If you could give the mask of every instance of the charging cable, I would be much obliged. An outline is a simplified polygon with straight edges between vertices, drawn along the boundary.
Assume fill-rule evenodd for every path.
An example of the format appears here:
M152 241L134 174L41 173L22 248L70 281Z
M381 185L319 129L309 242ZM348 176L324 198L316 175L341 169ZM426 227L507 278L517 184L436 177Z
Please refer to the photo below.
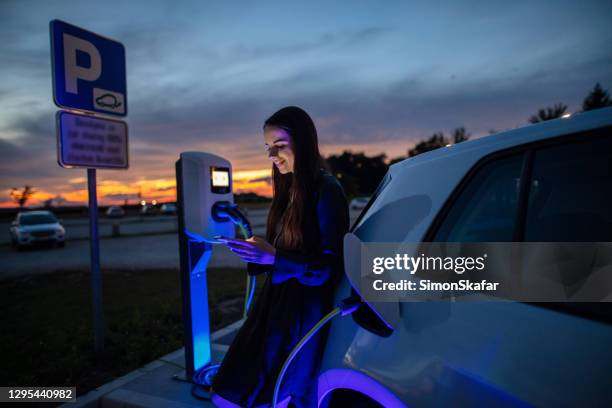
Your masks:
M277 404L278 396L283 378L289 366L295 357L303 347L318 331L323 326L337 315L346 316L351 314L358 309L361 303L361 299L357 296L352 296L343 300L330 312L319 321L315 325L297 344L290 353L283 365L281 369L275 385L272 404L272 408L276 408Z
M250 239L253 235L252 230L249 220L240 211L236 204L225 201L219 201L214 204L211 211L212 218L218 222L223 222L230 221L238 226L245 240ZM254 294L256 285L256 278L247 274L247 277L244 306L242 318L245 319L248 315L248 314Z

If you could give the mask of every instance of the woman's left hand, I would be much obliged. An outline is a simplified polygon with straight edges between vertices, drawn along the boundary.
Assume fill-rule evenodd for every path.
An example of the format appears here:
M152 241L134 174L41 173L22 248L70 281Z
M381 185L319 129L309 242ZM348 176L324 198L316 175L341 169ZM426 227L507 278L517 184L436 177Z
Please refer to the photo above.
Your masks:
M276 249L268 242L262 238L254 236L246 240L226 238L227 237L219 237L218 240L224 242L229 247L231 251L238 255L243 261L260 264L274 264L275 259Z

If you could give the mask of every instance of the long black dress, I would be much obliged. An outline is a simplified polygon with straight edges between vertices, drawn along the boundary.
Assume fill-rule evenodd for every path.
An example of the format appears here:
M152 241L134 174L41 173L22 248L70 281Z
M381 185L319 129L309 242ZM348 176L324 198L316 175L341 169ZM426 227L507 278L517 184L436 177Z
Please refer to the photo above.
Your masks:
M274 265L248 264L248 272L253 275L265 273L266 279L263 289L257 298L248 317L231 345L213 382L213 389L221 397L243 407L257 407L271 403L276 379L283 364L290 352L303 336L324 316L333 309L333 292L343 270L342 253L342 240L349 227L348 207L342 187L334 177L327 172L321 171L318 184L318 191L313 197L312 211L307 212L307 223L316 226L319 243L310 247L319 248L315 251L286 251L276 245L276 257ZM303 348L295 358L285 374L279 395L278 402L291 395L291 403L298 407L317 407L317 378L328 330L327 326L318 332Z

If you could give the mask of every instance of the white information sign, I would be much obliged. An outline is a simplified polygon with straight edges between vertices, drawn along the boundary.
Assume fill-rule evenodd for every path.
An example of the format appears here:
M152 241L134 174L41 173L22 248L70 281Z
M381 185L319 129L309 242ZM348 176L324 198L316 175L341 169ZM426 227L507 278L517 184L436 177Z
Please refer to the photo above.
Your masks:
M61 111L56 114L58 141L58 162L60 166L68 168L77 167L115 169L127 169L129 165L128 158L128 133L127 124L123 121L107 119Z

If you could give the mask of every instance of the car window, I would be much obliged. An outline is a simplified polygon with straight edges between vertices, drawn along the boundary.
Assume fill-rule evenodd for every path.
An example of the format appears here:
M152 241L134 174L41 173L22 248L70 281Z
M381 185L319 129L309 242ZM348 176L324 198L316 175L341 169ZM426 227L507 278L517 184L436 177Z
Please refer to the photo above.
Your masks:
M527 209L524 241L535 242L612 242L612 145L612 134L609 128L592 133L579 135L571 142L535 149L529 200ZM606 264L605 253L597 248L602 244L572 246L560 243L562 251L553 252L543 251L526 258L523 265L523 271L531 271L535 278L542 276L560 287L563 292L571 296L582 291L597 292L598 277L606 273L600 266ZM609 302L567 302L563 303L540 303L541 306L607 323L612 323L612 309Z
M484 165L470 178L442 217L437 230L433 230L432 241L487 242L511 241L517 230L515 224L520 212L518 206L525 207L524 225L520 225L523 234L517 237L522 241L535 242L612 242L612 176L612 132L610 128L567 136L533 148L526 147L524 152L507 157L503 160L493 159ZM583 247L570 248L565 244L563 256L556 253L533 253L525 255L521 266L524 282L552 271L546 278L560 290L570 295L581 288L597 262L590 261L587 252L591 250L594 260L598 253L597 248ZM544 302L531 304L612 324L612 310L609 303ZM519 194L520 174L525 167L522 162L530 156L529 194L524 204L518 204ZM582 264L576 264L575 259L581 259ZM525 271L531 271L530 275L524 275Z
M612 134L601 137L586 137L582 140L538 149L534 153L531 188L526 220L524 241L539 242L612 242Z
M22 215L19 220L20 225L27 225L48 224L57 222L57 220L53 215L49 214L33 214L31 215Z
M494 159L482 166L467 182L445 217L432 241L445 242L507 242L512 241L514 228L517 212L520 178L524 155L520 153L505 157Z

